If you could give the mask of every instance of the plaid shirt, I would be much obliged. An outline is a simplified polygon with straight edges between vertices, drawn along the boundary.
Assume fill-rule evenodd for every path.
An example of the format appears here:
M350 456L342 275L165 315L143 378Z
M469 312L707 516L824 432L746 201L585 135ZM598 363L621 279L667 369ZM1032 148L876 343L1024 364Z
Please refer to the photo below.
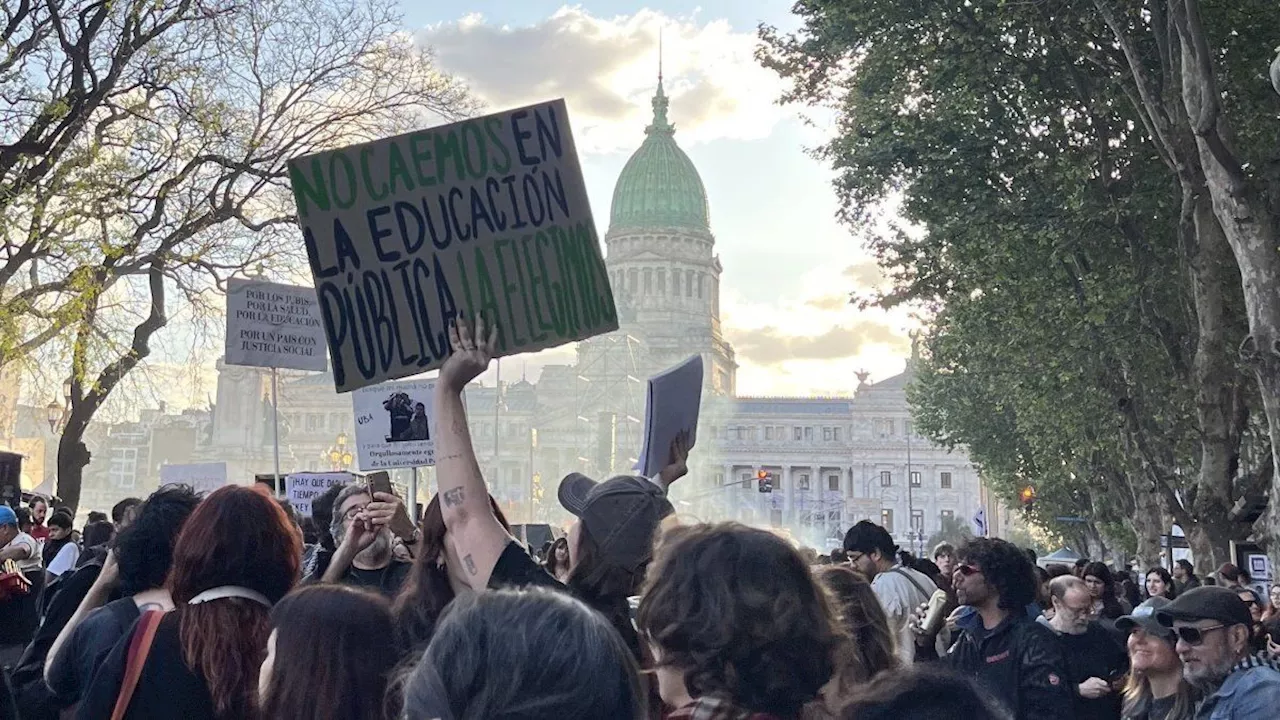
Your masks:
M781 720L774 716L764 713L755 713L738 709L728 701L716 697L704 696L666 715L664 720Z

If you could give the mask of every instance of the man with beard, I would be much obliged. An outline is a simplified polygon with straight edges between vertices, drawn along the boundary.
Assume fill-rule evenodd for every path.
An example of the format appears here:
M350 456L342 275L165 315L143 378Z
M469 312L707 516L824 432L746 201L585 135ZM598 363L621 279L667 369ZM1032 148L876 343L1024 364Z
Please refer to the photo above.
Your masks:
M399 537L412 554L417 541L416 530L403 505L396 496L380 492L371 498L367 488L361 485L349 485L340 492L335 501L331 529L337 548L322 578L322 582L344 584L376 590L388 598L395 598L410 570L412 563L395 559L393 552L393 535ZM314 576L307 581L314 582Z
M1183 677L1204 697L1195 714L1196 719L1227 718L1234 720L1258 720L1276 717L1280 702L1280 673L1274 661L1261 654L1250 657L1249 648L1253 621L1249 609L1234 589L1214 585L1191 589L1157 611L1156 618L1163 626L1172 628L1177 637L1176 650L1183 663Z

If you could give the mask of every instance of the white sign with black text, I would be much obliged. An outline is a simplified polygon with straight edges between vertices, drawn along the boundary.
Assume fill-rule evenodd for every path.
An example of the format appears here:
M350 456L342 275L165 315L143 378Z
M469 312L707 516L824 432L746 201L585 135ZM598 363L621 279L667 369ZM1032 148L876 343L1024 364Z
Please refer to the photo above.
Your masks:
M228 480L226 462L209 463L162 465L160 469L160 485L183 484L191 486L197 493L208 494L226 485Z
M312 515L311 502L317 497L334 485L344 485L353 481L354 477L350 472L325 472L323 473L294 473L286 476L286 497L301 516L308 517Z
M225 346L225 363L231 365L283 368L321 372L327 369L326 338L314 289L255 280L233 279L228 281L227 302L227 330Z
M391 382L360 388L352 393L357 451L357 466L364 472L435 465L434 440L433 399L436 381L434 379Z

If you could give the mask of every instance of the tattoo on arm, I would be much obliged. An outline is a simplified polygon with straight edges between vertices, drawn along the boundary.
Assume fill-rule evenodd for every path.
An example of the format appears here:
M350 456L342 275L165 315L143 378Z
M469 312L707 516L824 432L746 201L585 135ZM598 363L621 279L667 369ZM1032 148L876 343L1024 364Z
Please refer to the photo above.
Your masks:
M477 574L477 570L475 562L473 560L472 555L468 554L469 555L464 556L463 560L469 574L473 576Z
M458 487L446 491L443 495L443 500L445 505L450 507L460 505L463 503L465 493L463 487Z

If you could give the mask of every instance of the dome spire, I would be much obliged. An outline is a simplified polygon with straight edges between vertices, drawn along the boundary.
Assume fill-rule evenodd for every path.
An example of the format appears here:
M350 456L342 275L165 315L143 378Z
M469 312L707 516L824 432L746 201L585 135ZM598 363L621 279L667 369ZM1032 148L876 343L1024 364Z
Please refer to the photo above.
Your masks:
M660 27L658 43L658 81L656 93L651 102L654 113L654 118L652 124L646 128L646 134L658 133L673 134L675 129L669 122L667 114L669 102L664 92L663 83L663 56L662 31Z

